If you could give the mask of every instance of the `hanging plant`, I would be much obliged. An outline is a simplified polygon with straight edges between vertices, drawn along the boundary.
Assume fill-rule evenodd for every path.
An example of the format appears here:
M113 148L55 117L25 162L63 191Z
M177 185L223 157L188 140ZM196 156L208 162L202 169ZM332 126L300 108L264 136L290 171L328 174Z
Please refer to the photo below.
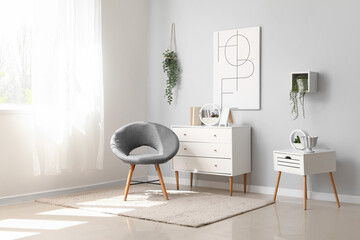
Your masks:
M163 53L164 58L165 58L163 62L163 70L167 75L165 94L165 96L169 105L173 102L173 90L177 83L180 75L180 69L178 60L176 52L175 37L175 26L173 22L171 29L171 32L169 42L169 46L167 50Z
M167 96L167 101L170 105L171 104L173 100L173 89L176 85L177 81L178 80L180 71L177 56L175 52L175 51L166 50L163 54L165 59L164 58L163 65L163 70L167 75L165 94L166 98Z
M289 95L290 99L290 103L292 106L291 114L295 114L295 116L293 120L297 119L299 115L299 108L298 103L300 102L302 110L303 116L304 119L305 117L305 104L304 106L305 100L305 96L307 89L308 78L307 75L300 75L293 79L292 82L292 88L290 91Z

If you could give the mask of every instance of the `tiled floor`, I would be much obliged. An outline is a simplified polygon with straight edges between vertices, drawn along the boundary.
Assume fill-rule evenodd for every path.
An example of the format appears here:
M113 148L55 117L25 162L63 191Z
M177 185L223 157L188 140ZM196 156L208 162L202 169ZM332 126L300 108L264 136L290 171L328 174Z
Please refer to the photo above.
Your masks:
M94 213L31 202L0 207L0 240L20 239L33 240L37 239L56 240L68 240L72 239L83 240L142 239L154 239L158 240L175 239L183 239L187 240L194 239L256 239L263 240L270 239L274 240L285 239L312 239L317 240L328 239L360 239L360 206L352 204L342 204L341 208L337 208L336 203L312 200L308 200L308 210L304 211L302 207L302 199L279 197L277 203L269 206L200 228L191 228L136 219ZM193 190L207 191L228 194L227 191L214 190L201 188L194 188ZM234 195L243 196L244 194L235 191ZM259 197L272 198L268 195L257 195Z

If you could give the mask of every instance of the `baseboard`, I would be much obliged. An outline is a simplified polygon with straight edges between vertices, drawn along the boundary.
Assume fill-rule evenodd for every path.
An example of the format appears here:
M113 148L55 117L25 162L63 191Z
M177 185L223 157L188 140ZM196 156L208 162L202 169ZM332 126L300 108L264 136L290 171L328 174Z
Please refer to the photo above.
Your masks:
M0 198L0 206L36 200L36 199L54 196L74 193L88 191L103 188L124 185L127 179L122 179L117 181L105 182L94 184L79 186L68 188L58 189L47 191L25 194L9 196ZM195 186L222 189L229 189L229 184L225 182L219 182L194 179L193 185ZM328 201L335 202L334 194L328 193L308 191L308 195L309 199ZM248 192L273 195L274 191L274 187L269 187L252 185L248 185L247 190ZM301 198L303 197L303 191L296 189L279 188L278 193L279 196L283 196ZM347 195L339 194L339 199L341 203L349 203L360 204L360 196ZM175 178L171 177L164 177L164 183L176 184ZM234 183L233 191L242 191L244 184ZM186 178L179 178L180 185L190 185L190 180ZM132 179L134 180L150 180L156 178L156 176L150 176L148 177L138 177Z
M201 180L194 180L193 185L195 186L212 188L221 189L229 189L229 183L224 182L220 182ZM333 193L328 193L308 191L308 198L311 199L318 200L335 202L335 198ZM303 191L298 189L278 188L278 196L282 196L299 198L303 198ZM247 185L247 191L249 192L256 193L274 195L274 187L259 186L253 185ZM360 204L360 196L346 195L342 194L338 195L340 203L349 203ZM185 185L189 186L190 180L186 178L179 178L179 185ZM175 178L171 177L164 177L164 182L171 184L176 184ZM243 184L234 183L233 187L234 191L242 191L243 187ZM155 176L150 176L151 179L155 178Z
M18 195L9 196L0 198L0 206L25 202L33 201L37 199L55 196L75 193L93 190L102 188L111 187L122 185L126 184L126 179L122 179L115 181L105 182L94 184L79 186L68 188L56 189L54 190L38 192ZM146 177L134 177L133 180L145 180L148 178Z

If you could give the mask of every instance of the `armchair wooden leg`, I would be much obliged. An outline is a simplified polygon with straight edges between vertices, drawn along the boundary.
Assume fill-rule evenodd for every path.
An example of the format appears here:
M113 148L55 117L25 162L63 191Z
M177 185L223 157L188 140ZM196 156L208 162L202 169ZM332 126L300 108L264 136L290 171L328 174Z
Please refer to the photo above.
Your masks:
M336 200L338 207L340 207L340 203L338 197L336 188L332 173L333 172L329 172L329 174L332 185Z
M158 174L159 179L161 184L162 190L164 194L166 200L168 200L168 197L164 183L160 169L159 164L155 164L155 167Z
M178 171L175 171L176 179L176 185L178 191L179 189L179 175Z
M279 171L278 174L277 181L274 194L273 199L275 201L276 201L277 193L280 180L281 175L281 171Z
M190 176L190 187L192 188L193 177L193 173L191 171Z
M233 188L233 176L231 176L229 177L230 191L230 196L232 196Z
M246 172L243 176L244 180L243 182L244 186L244 193L246 193L247 177L247 175Z
M129 189L132 176L135 166L135 164L131 164L130 167L129 171L126 185L124 193L124 201L128 200L127 199L127 197Z

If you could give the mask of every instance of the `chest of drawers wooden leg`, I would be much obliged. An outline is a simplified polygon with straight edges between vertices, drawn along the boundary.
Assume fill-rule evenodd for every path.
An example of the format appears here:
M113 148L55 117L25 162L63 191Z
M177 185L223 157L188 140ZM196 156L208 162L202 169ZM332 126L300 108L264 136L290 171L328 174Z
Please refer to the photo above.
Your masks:
M180 142L180 147L178 152L172 161L172 170L176 172L180 171L193 173L210 174L216 175L229 176L231 185L229 189L232 189L232 177L239 175L244 174L244 191L246 191L246 174L251 172L251 130L250 126L216 127L192 126L172 126L172 130L177 134ZM178 184L178 174L176 174L177 178L177 186Z

